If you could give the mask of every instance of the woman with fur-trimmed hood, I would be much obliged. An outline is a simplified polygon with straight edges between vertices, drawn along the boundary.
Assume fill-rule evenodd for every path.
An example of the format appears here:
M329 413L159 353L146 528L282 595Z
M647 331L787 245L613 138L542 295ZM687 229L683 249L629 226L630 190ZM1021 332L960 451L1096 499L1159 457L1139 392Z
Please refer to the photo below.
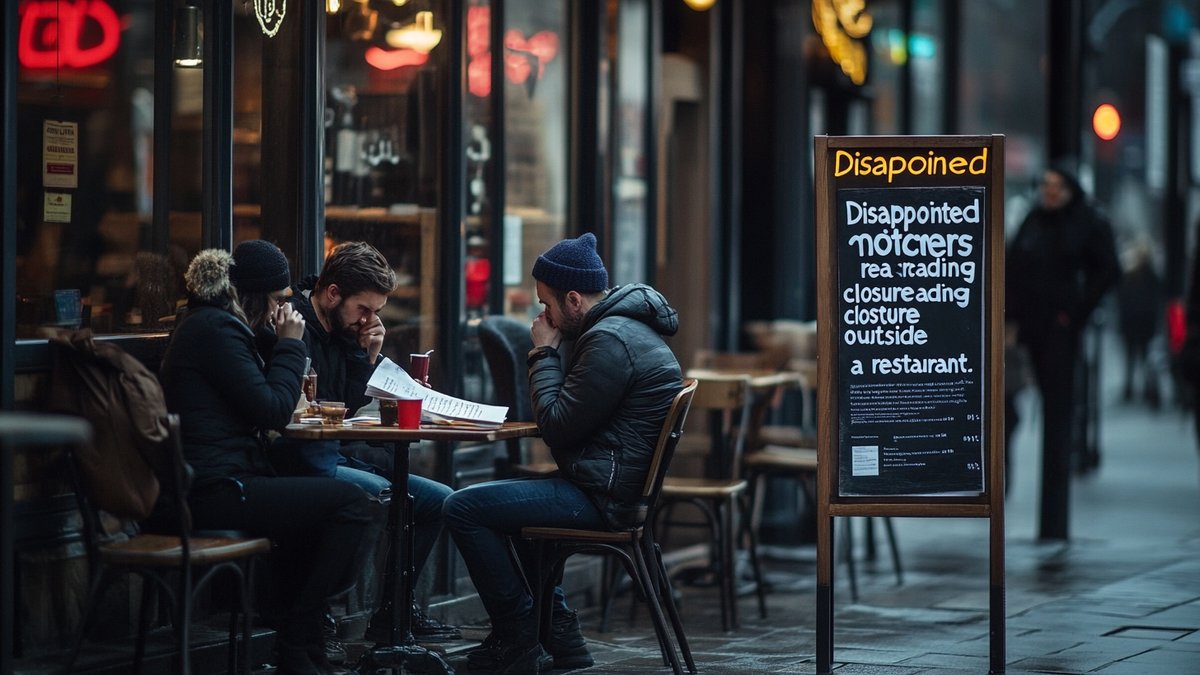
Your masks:
M354 577L356 557L345 552L357 550L371 522L365 493L353 484L326 477L276 477L264 454L263 432L287 426L298 399L307 350L302 340L304 321L285 300L290 279L286 258L272 243L255 240L241 243L234 255L215 249L203 250L192 260L185 277L190 305L172 336L159 373L169 410L180 415L183 450L196 475L188 498L196 529L239 530L269 538L278 545L271 555L272 579L288 596L266 612L278 614L277 672L311 675L331 670L324 652L321 624L325 601ZM251 324L275 331L277 338L269 365L260 358ZM261 314L248 318L243 307L261 307Z

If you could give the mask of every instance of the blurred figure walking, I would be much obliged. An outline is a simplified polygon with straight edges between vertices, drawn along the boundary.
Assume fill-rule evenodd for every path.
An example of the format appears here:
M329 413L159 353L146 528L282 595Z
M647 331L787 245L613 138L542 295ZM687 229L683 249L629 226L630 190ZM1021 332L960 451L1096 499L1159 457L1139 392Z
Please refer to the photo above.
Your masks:
M1075 396L1087 394L1075 390L1075 373L1084 328L1103 296L1119 280L1121 272L1110 224L1089 205L1074 173L1060 165L1045 171L1040 185L1040 202L1027 216L1009 248L1006 268L1007 318L1017 324L1019 341L1027 348L1042 401L1043 432L1041 505L1039 539L1067 539L1069 530L1070 462L1076 442L1073 415Z
M1139 240L1128 252L1124 275L1117 289L1120 335L1123 343L1125 359L1123 387L1123 398L1126 403L1133 403L1138 397L1139 379L1142 400L1152 408L1157 408L1161 401L1159 385L1160 373L1150 357L1150 345L1159 332L1165 304L1165 287L1154 267L1150 246L1145 240Z

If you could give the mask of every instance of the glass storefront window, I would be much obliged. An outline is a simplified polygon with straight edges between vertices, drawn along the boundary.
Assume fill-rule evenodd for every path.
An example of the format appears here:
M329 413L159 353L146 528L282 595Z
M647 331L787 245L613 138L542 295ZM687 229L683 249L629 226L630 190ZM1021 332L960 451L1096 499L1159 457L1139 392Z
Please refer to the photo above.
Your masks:
M16 260L17 338L39 337L45 328L87 325L98 333L136 333L160 331L170 326L178 299L182 298L182 276L189 258L200 248L200 158L202 69L175 68L170 165L171 215L165 233L152 231L155 4L147 1L95 0L88 3L58 3L48 0L22 0L18 6L17 149Z
M647 46L650 42L649 29L649 8L646 0L623 0L616 8L616 49L610 60L615 64L615 106L613 121L615 147L611 158L612 172L612 196L613 252L610 265L613 285L648 281L647 231L650 215L647 210L649 185L646 152L649 131L647 123L649 96L647 76Z
M444 76L448 45L445 2L430 0L403 4L349 0L327 18L325 66L326 105L325 166L325 229L327 250L340 241L365 240L379 249L390 260L400 283L381 316L388 329L383 354L405 365L409 353L431 349L437 344L438 233L441 141L447 121L441 111L442 86L457 79Z
M565 236L566 227L568 166L567 3L541 0L509 0L505 5L504 70L506 193L505 216L503 228L505 258L503 273L505 312L519 318L532 318L540 310L529 271L536 256Z

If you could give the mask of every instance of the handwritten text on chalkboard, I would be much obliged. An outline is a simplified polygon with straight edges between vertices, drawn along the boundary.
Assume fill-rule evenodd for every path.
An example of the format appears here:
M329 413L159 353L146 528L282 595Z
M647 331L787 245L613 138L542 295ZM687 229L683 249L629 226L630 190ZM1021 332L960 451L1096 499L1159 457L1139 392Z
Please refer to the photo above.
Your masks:
M839 493L845 496L884 495L978 494L983 490L982 433L983 388L982 293L987 204L985 187L888 188L837 189L839 324Z

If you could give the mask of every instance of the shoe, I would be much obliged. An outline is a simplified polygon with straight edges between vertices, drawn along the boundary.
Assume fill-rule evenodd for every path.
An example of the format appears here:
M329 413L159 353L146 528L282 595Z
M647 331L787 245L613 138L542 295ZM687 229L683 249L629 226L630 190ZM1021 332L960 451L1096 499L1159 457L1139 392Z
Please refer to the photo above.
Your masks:
M277 639L274 649L275 675L324 675L323 671L317 665L304 647L287 643Z
M337 639L337 621L329 612L325 612L323 619L322 635L324 643L323 658L331 664L344 664L347 660L348 656L344 644Z
M511 641L500 637L493 631L478 648L469 652L467 656L468 668L470 672L504 675L537 675L543 673L551 673L555 666L554 658L535 640Z
M468 666L471 672L491 673L498 675L535 675L552 672L555 660L538 641L536 618L530 613L514 620L504 622L498 629L496 625L480 647L468 653Z
M552 657L554 670L588 668L594 664L594 659L588 650L586 641L582 635L577 613L575 610L566 611L555 610L553 614L550 637L546 649Z
M466 651L468 666L471 671L480 672L486 671L494 662L492 651L498 647L501 639L496 631L492 630L479 645Z
M412 611L411 629L415 639L419 642L441 642L463 639L460 630L456 627L448 625L427 615L418 607L413 606Z
M419 607L414 606L412 610L411 630L414 638L419 642L442 642L462 639L461 633L458 628L443 623L426 615ZM387 642L390 637L390 617L384 616L386 612L379 610L372 616L364 635L366 641L378 643Z

